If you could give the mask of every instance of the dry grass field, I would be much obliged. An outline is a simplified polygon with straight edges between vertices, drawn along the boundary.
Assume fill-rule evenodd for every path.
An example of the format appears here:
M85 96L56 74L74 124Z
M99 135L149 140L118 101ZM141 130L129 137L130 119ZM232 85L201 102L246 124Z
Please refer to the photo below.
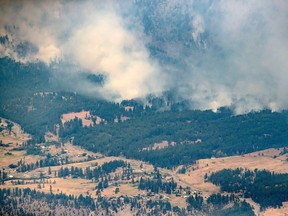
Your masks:
M95 164L102 165L105 163L115 160L123 160L131 164L131 168L136 172L144 172L144 171L148 173L152 171L153 171L153 166L149 164L142 162L142 169L139 168L141 163L140 161L127 159L122 157L104 157L99 159L83 162L74 162L76 163L67 164L59 166L50 166L52 173L49 177L54 177L54 172L59 170L61 167L66 168L66 167L70 169L72 166L84 169L88 167L92 167L91 168L95 167ZM49 167L44 167L42 168L38 168L29 172L30 173L26 173L26 175L33 176L39 176L41 172L46 175L48 175L48 171ZM21 173L18 173L17 177L21 177ZM71 148L73 147L71 144Z
M198 160L195 165L188 166L186 174L180 174L177 172L181 166L173 170L163 169L159 169L163 176L173 177L174 181L183 187L190 187L192 192L200 192L202 196L207 197L213 193L220 192L220 188L203 180L206 173L208 175L226 168L234 169L240 167L251 170L258 169L264 169L278 173L288 173L288 169L287 154L281 154L283 149L269 149L240 156L206 159ZM62 166L51 166L52 175L48 175L48 167L40 168L24 173L18 173L12 169L7 169L10 175L22 178L39 177L41 173L50 177L45 184L41 183L39 188L39 182L34 183L29 180L29 184L19 185L13 185L10 180L0 187L1 188L15 188L13 187L35 189L46 193L50 193L50 186L51 184L53 193L61 193L72 194L77 196L81 194L86 195L90 195L96 198L96 189L97 183L90 180L69 177L65 179L55 177L54 173L59 170ZM123 160L129 162L136 176L135 181L139 180L140 176L146 173L151 173L154 169L152 165L141 161L128 159L121 157L104 157L98 153L94 153L73 145L69 142L61 146L50 145L46 147L42 146L43 150L53 155L60 155L64 157L68 156L69 160L71 164L62 165L63 168L67 167L71 168L72 166L84 169L87 167L95 167L96 164L101 165L107 162L115 160ZM20 125L14 124L11 133L5 129L1 131L0 138L3 144L9 144L8 147L0 146L0 168L6 168L11 163L16 164L21 159L27 163L33 163L46 157L26 155L26 151L12 151L13 148L20 147L22 143L30 139L29 135L22 132ZM138 190L137 185L133 185L128 181L122 181L118 186L120 190L119 193L115 194L116 185L110 185L102 191L102 195L108 197L127 196L144 195L148 192ZM250 199L246 200L253 205L256 215L271 216L269 215L281 216L288 212L288 201L284 206L279 209L274 209L270 208L260 213L259 206ZM162 194L173 206L186 207L185 198L174 194L170 195ZM85 118L91 113L83 111L79 113L71 113L63 116L62 122L68 121L69 119L77 117ZM83 162L88 157L83 155L84 153L91 156L99 158L94 160ZM57 136L49 133L47 135L53 141L59 140ZM165 147L168 143L161 143L156 147L161 148ZM6 121L1 118L2 127L5 127ZM129 213L123 208L122 214L125 215ZM121 169L117 169L115 173L121 174Z
M88 126L88 128L91 124L93 127L93 121L91 119L92 117L96 117L96 124L100 124L103 120L98 116L92 116L90 113L90 111L82 111L80 112L74 112L63 114L61 118L62 124L63 124L68 121L75 119L77 117L78 119L82 119L83 126Z
M82 111L80 112L73 112L65 114L63 114L61 119L62 123L63 124L68 121L75 119L76 117L80 119L82 119L83 126L90 126L91 123L93 126L93 122L90 120L88 120L89 116L90 118L91 116L89 111Z
M195 189L203 192L203 193L207 192L207 194L219 192L219 188L212 184L204 182L204 178L205 174L209 175L215 172L219 171L223 169L233 169L241 167L252 170L257 169L264 169L278 173L288 173L288 163L286 160L286 155L279 156L281 149L278 150L274 149L263 150L265 151L256 152L252 153L241 156L235 156L219 158L207 159L198 160L196 165L190 166L185 174L177 174L180 180L190 185ZM276 158L273 157L276 155Z
M17 164L17 162L21 159L27 163L35 162L40 158L42 157L38 156L26 156L26 151L22 151L14 150L12 149L21 147L22 144L30 139L30 135L23 132L23 131L19 125L13 122L14 126L13 125L12 129L10 133L7 129L2 130L0 133L0 141L4 144L8 144L9 146L8 147L0 146L0 167L6 167L11 164ZM0 118L0 122L1 126L5 128L7 126L6 119Z
M4 145L5 144L11 143L10 147L18 147L19 144L19 147L22 143L30 139L31 138L29 134L24 133L24 132L19 125L13 122L12 123L14 124L12 128L11 132L10 132L6 129L7 125L6 121L12 122L8 120L3 118L0 118L0 123L1 127L4 127L4 131L3 129L0 133L0 139Z
M282 205L284 206L279 209L275 209L271 208L266 209L262 214L264 216L288 216L288 202L286 202Z
M38 160L43 158L43 157L36 155L26 155L26 151L7 151L7 150L0 147L0 167L6 167L11 164L17 164L22 158L22 161L25 161L25 163L34 163ZM7 152L9 152L13 155L7 155Z
M29 183L22 185L13 185L10 180L4 184L6 185L0 185L0 188L16 188L14 187L23 188L28 188L47 193L50 193L50 184L52 187L52 192L56 194L59 193L69 194L79 196L80 194L85 195L94 195L95 197L95 193L92 194L92 191L95 190L96 183L92 183L90 180L83 179L59 178L50 178L47 183L42 183L36 182L35 184L30 182L32 181L30 180L24 182L29 182ZM39 184L41 187L40 189L38 186ZM56 182L55 184L52 182Z
M117 197L122 195L125 196L132 196L140 194L144 195L145 193L145 191L139 190L138 189L136 185L135 186L130 184L121 184L117 187L119 188L119 192L116 194L115 192L116 186L111 186L103 190L104 191L100 194L107 197L111 197L113 196Z
M50 132L46 132L45 136L43 137L45 137L45 141L47 142L51 142L55 141L58 142L59 141L59 137L56 135Z
M173 176L175 176L182 184L191 186L191 189L197 191L201 192L204 197L207 197L213 193L220 192L220 188L208 182L204 182L204 178L205 174L209 175L215 172L219 171L223 169L233 169L241 167L245 169L249 169L252 170L257 169L261 170L264 169L268 170L272 172L281 173L288 173L288 163L286 159L288 155L280 155L283 149L268 149L261 151L252 153L241 156L235 156L219 158L207 159L198 160L196 164L192 166L188 167L188 171L184 174L177 174L177 171L180 167L173 172ZM285 216L285 213L288 213L288 205L287 203L279 209L274 209L270 208L263 212L259 212L259 206L251 200L248 202L253 205L256 215L260 214L264 216L277 215Z
M177 197L177 196L173 194L168 196L171 198L167 200L171 203L172 206L178 206L180 208L184 208L188 206L185 198L181 197Z
M169 146L169 142L165 140L159 143L155 143L152 145L148 147L141 149L144 150L155 150L159 149L158 150L166 148ZM174 146L172 145L174 145L173 141L170 145Z

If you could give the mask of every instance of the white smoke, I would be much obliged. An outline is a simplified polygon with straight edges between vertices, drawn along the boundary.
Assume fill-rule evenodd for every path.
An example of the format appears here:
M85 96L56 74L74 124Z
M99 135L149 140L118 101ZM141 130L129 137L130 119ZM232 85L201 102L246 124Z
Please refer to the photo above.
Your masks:
M155 80L159 69L156 63L151 60L147 51L141 38L137 38L133 33L125 28L122 20L114 12L99 13L89 17L90 22L74 30L71 34L71 36L64 45L64 50L70 55L72 60L79 64L83 68L87 69L95 73L103 72L108 78L105 83L103 91L109 92L110 94L114 95L118 94L121 99L131 99L137 97L144 97L151 92L156 92L162 90L161 82Z
M7 55L18 61L26 62L40 60L49 63L51 59L60 57L61 51L57 43L57 36L54 31L55 29L53 25L58 19L57 15L60 5L58 1L53 1L53 3L38 1L0 1L0 12L1 16L0 23L0 35L4 36L7 35L9 39L9 46L0 45L0 55ZM23 57L19 56L15 50L17 45L27 41L31 43L38 49L36 54Z
M0 54L8 56L18 61L26 62L38 60L46 62L48 65L52 60L59 59L64 59L73 63L95 74L103 73L108 77L101 91L107 99L131 99L137 97L143 97L152 92L158 92L162 90L162 85L157 78L157 73L160 71L156 61L150 60L149 53L145 47L145 37L141 35L141 27L138 29L135 23L132 24L122 18L117 12L113 6L112 2L104 4L100 1L88 1L80 2L60 1L51 3L50 1L21 1L17 2L10 1L2 3L2 14L5 19L1 21L1 35L7 35L12 40L11 45L1 45L0 50ZM24 41L28 41L37 47L38 51L22 57L17 54L15 47ZM129 25L133 25L133 29L128 29ZM82 88L91 88L90 86L83 86ZM87 89L87 92L91 92L91 89ZM93 89L99 91L99 88Z
M200 15L196 15L193 19L192 22L192 26L193 30L192 33L192 37L195 43L199 44L197 45L200 46L201 44L201 34L204 33L205 29L205 27L201 16Z
M8 41L0 44L0 55L10 57L18 61L27 62L42 61L48 64L56 58L74 64L95 74L104 73L107 78L104 85L101 89L81 80L75 85L84 92L101 94L109 100L129 99L163 91L171 88L175 89L183 98L191 100L191 108L204 109L211 109L215 111L222 106L232 107L237 114L267 108L276 111L288 108L288 58L288 2L284 0L271 1L269 0L191 1L187 3L165 0L157 2L141 4L154 10L149 14L159 37L152 37L145 27L141 16L137 17L133 3L129 1L67 1L63 0L53 1L0 1L0 36L8 35ZM158 58L150 54L148 43L160 49L169 57L175 60L178 64L162 62ZM25 43L32 47L30 52L19 54L18 47ZM189 27L179 32L178 26L184 25L185 19L189 19ZM195 43L198 50L186 44L191 42L185 39L184 35L189 35L191 41ZM77 70L71 70L67 75L77 74ZM166 22L182 17L179 22ZM174 36L179 39L173 41Z

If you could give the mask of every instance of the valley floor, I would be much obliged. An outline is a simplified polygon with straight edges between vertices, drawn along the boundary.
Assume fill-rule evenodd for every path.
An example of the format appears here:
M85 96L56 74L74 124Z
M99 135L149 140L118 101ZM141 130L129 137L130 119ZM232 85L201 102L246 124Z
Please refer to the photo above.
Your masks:
M60 193L69 194L77 196L81 195L88 195L95 199L97 198L96 191L97 182L86 179L68 177L64 178L60 178L55 174L62 168L78 167L83 169L96 167L98 165L117 160L122 160L130 164L134 174L135 183L130 179L126 179L113 182L101 192L102 196L109 198L124 196L140 196L146 199L158 199L160 195L169 201L172 205L182 208L187 206L186 200L187 196L184 193L167 195L167 194L150 195L144 190L138 190L138 183L141 177L151 176L154 169L152 165L142 161L127 159L123 157L105 157L100 154L87 151L68 142L63 146L57 147L53 145L49 146L41 145L42 150L53 155L58 155L59 158L69 158L70 163L57 166L44 167L24 172L17 172L15 168L8 167L9 165L23 163L30 164L46 158L43 156L27 155L25 150L18 149L29 139L29 135L24 133L18 124L14 124L12 131L2 130L0 134L0 138L2 145L0 148L0 170L5 170L12 180L5 181L5 184L0 185L0 188L29 188L48 193ZM235 169L240 167L246 169L254 170L256 169L260 170L265 169L277 173L288 173L287 153L283 154L283 149L270 149L239 156L216 158L198 160L196 164L185 167L186 171L184 175L179 173L182 165L172 170L160 168L158 168L164 179L169 179L173 178L176 183L183 188L189 188L192 193L199 193L205 198L214 193L220 192L220 188L211 183L204 181L205 175L209 175L223 169ZM288 209L288 203L284 203L283 207L275 209L269 208L261 213L258 205L250 199L246 199L253 207L256 215L270 216L287 215ZM122 175L123 169L119 167L113 174L113 176ZM45 180L40 182L40 175L45 176ZM23 181L21 184L15 184L16 180ZM1 124L5 125L5 120L1 118ZM120 188L117 194L116 188Z

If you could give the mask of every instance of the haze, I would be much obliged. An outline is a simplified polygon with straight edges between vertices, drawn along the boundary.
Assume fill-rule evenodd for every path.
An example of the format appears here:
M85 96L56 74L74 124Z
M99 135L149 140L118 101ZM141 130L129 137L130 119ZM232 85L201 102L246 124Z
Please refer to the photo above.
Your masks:
M211 109L215 111L224 106L232 108L237 114L266 109L277 111L288 108L288 60L288 2L284 0L271 1L267 0L187 1L111 1L33 1L0 1L0 36L8 38L0 44L0 54L25 63L41 61L48 65L57 65L57 70L52 70L56 77L62 77L63 87L75 88L83 94L100 95L108 100L117 101L125 99L142 98L150 94L160 95L166 91L172 91L183 99L189 100L193 109ZM78 76L85 71L94 74L104 74L106 78L104 85L100 87ZM66 81L74 77L72 84Z

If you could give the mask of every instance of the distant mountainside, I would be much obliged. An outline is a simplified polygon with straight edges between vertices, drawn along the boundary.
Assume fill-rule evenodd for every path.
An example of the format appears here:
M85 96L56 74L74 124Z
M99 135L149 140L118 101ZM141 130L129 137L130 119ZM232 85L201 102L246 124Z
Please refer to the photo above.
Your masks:
M56 0L0 1L0 215L153 215L180 216L188 215L223 216L284 215L288 210L288 77L287 70L288 0L233 0L225 1L129 0L85 1Z
M183 164L192 164L196 159L243 154L273 147L282 147L287 146L288 135L287 112L274 113L268 110L235 116L231 110L223 108L216 113L209 111L189 110L189 104L184 101L176 102L172 92L167 94L160 98L151 96L140 100L123 101L119 104L110 102L100 99L83 96L75 92L64 92L50 82L53 76L50 68L42 64L20 64L7 59L1 59L1 87L2 91L0 115L5 118L10 119L20 124L26 132L31 133L34 138L32 143L43 142L45 133L49 131L56 133L56 124L60 125L60 137L64 140L74 138L73 143L84 147L91 151L98 152L109 155L123 155L129 158L141 159L162 167L171 167ZM81 119L72 120L62 125L60 115L71 112L78 112L82 110L90 111L92 116L98 116L106 122L92 127L82 127ZM168 146L157 148L152 146L167 140ZM124 117L129 120L123 122L115 123L115 118L120 119ZM88 76L88 78L98 82L101 78Z

